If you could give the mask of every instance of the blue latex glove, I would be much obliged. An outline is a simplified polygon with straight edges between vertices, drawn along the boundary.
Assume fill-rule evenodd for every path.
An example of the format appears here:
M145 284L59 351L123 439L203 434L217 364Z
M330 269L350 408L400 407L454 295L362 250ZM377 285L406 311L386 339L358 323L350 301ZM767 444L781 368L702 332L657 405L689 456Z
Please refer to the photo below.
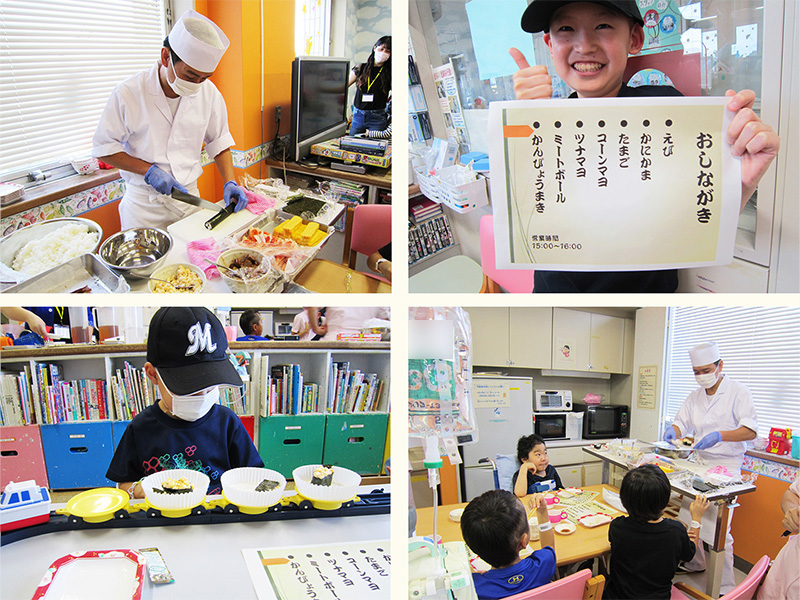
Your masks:
M670 425L665 428L663 436L663 441L674 444L674 441L677 437L674 428Z
M231 180L226 183L224 187L224 198L226 207L231 204L232 200L236 202L234 212L238 212L246 207L248 203L248 199L243 188L237 184L234 180Z
M162 169L153 164L147 171L144 177L146 183L153 187L162 194L169 195L172 193L172 189L175 188L185 193L188 193L187 189L182 185L176 181L174 177Z
M710 448L714 446L722 441L721 433L719 431L715 431L704 436L694 447L695 450L702 450Z

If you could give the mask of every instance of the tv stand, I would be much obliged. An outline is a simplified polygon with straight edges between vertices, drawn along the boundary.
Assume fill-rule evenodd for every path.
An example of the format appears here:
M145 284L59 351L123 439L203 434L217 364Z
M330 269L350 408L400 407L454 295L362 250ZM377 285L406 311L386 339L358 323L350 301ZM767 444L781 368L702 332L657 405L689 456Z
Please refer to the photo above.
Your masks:
M268 158L264 161L269 168L269 176L283 178L283 170L304 174L325 179L334 179L363 184L368 187L367 202L372 204L377 203L378 195L378 189L391 190L392 186L391 168L387 169L374 168L369 172L362 174L336 170L322 166L314 168L297 162L276 160L272 158Z
M315 168L321 166L320 161L316 158L310 155L300 159L298 162L299 165Z

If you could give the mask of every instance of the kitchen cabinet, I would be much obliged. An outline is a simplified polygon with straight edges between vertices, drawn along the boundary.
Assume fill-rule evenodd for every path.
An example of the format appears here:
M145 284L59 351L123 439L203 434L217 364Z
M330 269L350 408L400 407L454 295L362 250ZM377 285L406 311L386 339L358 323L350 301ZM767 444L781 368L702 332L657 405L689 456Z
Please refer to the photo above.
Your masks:
M551 367L550 351L552 328L552 308L493 308L471 307L467 309L472 325L473 349L473 365L546 369Z
M626 331L626 321L632 320L596 313L590 313L571 309L553 308L552 351L552 369L609 373L624 373L626 361L625 345L626 337L630 340L632 336L632 326ZM628 358L627 373L632 369L630 356Z
M548 447L548 455L550 462L556 469L565 487L581 487L589 485L596 485L602 483L602 462L583 452L582 447L578 445L565 447Z

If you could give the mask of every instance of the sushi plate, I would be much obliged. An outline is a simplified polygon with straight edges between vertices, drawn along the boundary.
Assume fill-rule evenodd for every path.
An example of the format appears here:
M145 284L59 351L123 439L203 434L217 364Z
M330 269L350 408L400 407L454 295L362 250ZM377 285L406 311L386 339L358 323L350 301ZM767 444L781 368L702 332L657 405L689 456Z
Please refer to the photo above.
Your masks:
M81 600L140 600L142 595L145 560L144 556L134 550L126 549L76 552L59 558L50 565L35 592L32 600L66 600L70 598L81 598Z
M122 510L131 511L129 504L129 495L124 491L117 488L106 487L88 490L80 493L70 499L65 508L56 510L56 513L80 518L89 523L99 523L114 519L117 511Z
M585 515L579 518L578 522L584 526L591 528L600 526L611 522L613 518L609 515L604 513L592 513L594 514Z

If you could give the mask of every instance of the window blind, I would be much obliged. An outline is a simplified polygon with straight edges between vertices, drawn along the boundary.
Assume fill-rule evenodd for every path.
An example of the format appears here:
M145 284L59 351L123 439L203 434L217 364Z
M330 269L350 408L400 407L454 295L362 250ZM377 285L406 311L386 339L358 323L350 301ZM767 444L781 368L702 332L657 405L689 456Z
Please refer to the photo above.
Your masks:
M128 77L149 67L158 59L165 35L164 0L0 0L0 134L0 173L5 174L90 153L92 137L109 96L114 87Z
M690 392L698 387L694 377L688 350L701 342L714 341L718 344L723 365L723 374L749 387L757 412L760 437L766 437L771 427L800 429L800 321L800 307L675 307L670 309L666 375L665 380L665 421L671 421Z

